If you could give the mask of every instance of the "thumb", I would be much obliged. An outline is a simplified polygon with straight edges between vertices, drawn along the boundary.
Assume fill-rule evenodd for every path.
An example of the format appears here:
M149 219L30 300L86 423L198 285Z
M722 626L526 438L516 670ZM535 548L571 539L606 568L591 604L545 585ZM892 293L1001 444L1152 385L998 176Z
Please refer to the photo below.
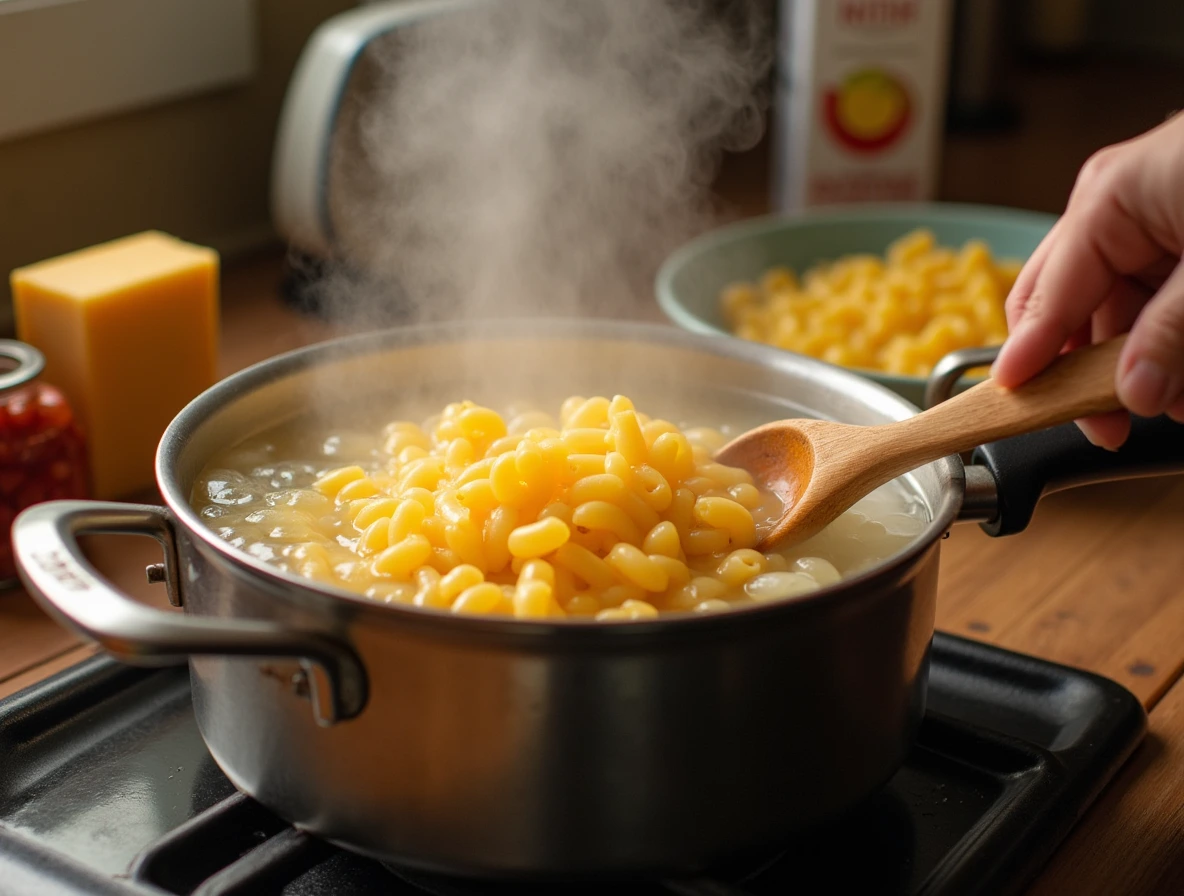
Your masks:
M1184 408L1184 264L1177 264L1171 275L1143 310L1131 331L1119 362L1117 389L1119 398L1130 411L1145 417L1157 416L1170 411L1175 418Z

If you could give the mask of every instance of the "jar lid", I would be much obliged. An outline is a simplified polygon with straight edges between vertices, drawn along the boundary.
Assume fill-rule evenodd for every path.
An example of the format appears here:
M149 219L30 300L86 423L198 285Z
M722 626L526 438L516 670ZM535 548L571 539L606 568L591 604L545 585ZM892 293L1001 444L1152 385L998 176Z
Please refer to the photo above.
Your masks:
M45 361L43 354L33 346L16 340L0 339L0 358L15 362L14 368L0 372L0 394L24 385L37 378L44 369Z

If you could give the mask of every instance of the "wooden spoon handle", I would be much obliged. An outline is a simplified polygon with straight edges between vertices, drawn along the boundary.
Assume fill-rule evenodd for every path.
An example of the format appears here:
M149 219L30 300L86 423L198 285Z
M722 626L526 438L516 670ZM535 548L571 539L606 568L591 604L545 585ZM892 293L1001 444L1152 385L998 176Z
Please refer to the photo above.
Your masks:
M905 470L937 458L966 451L985 443L1058 425L1080 418L1121 408L1116 392L1117 364L1126 336L1121 337L1063 354L1041 373L1014 389L1005 389L989 379L917 416L883 428L886 436L892 431L893 438L887 445Z

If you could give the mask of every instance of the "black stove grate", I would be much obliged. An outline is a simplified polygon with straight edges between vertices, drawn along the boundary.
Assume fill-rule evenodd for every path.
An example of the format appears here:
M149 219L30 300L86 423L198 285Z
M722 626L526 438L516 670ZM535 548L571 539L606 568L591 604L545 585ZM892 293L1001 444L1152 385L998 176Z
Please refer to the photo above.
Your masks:
M0 704L0 882L12 896L108 896L298 896L390 894L452 896L482 894L605 893L644 896L759 896L838 891L919 896L1007 894L1024 886L1137 744L1145 728L1145 715L1133 695L1111 681L939 633L934 640L929 711L909 761L884 789L840 824L701 879L563 885L475 882L394 867L350 853L291 827L231 786L210 758L195 727L185 670L142 671L94 658Z

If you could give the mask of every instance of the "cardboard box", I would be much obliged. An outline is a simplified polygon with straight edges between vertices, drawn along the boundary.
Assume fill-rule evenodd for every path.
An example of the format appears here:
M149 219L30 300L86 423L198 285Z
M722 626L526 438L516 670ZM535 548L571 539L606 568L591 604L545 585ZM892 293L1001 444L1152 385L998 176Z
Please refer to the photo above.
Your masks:
M950 0L782 0L780 14L778 77L774 113L774 208L781 211L847 203L924 201L934 196L944 118L950 21Z

